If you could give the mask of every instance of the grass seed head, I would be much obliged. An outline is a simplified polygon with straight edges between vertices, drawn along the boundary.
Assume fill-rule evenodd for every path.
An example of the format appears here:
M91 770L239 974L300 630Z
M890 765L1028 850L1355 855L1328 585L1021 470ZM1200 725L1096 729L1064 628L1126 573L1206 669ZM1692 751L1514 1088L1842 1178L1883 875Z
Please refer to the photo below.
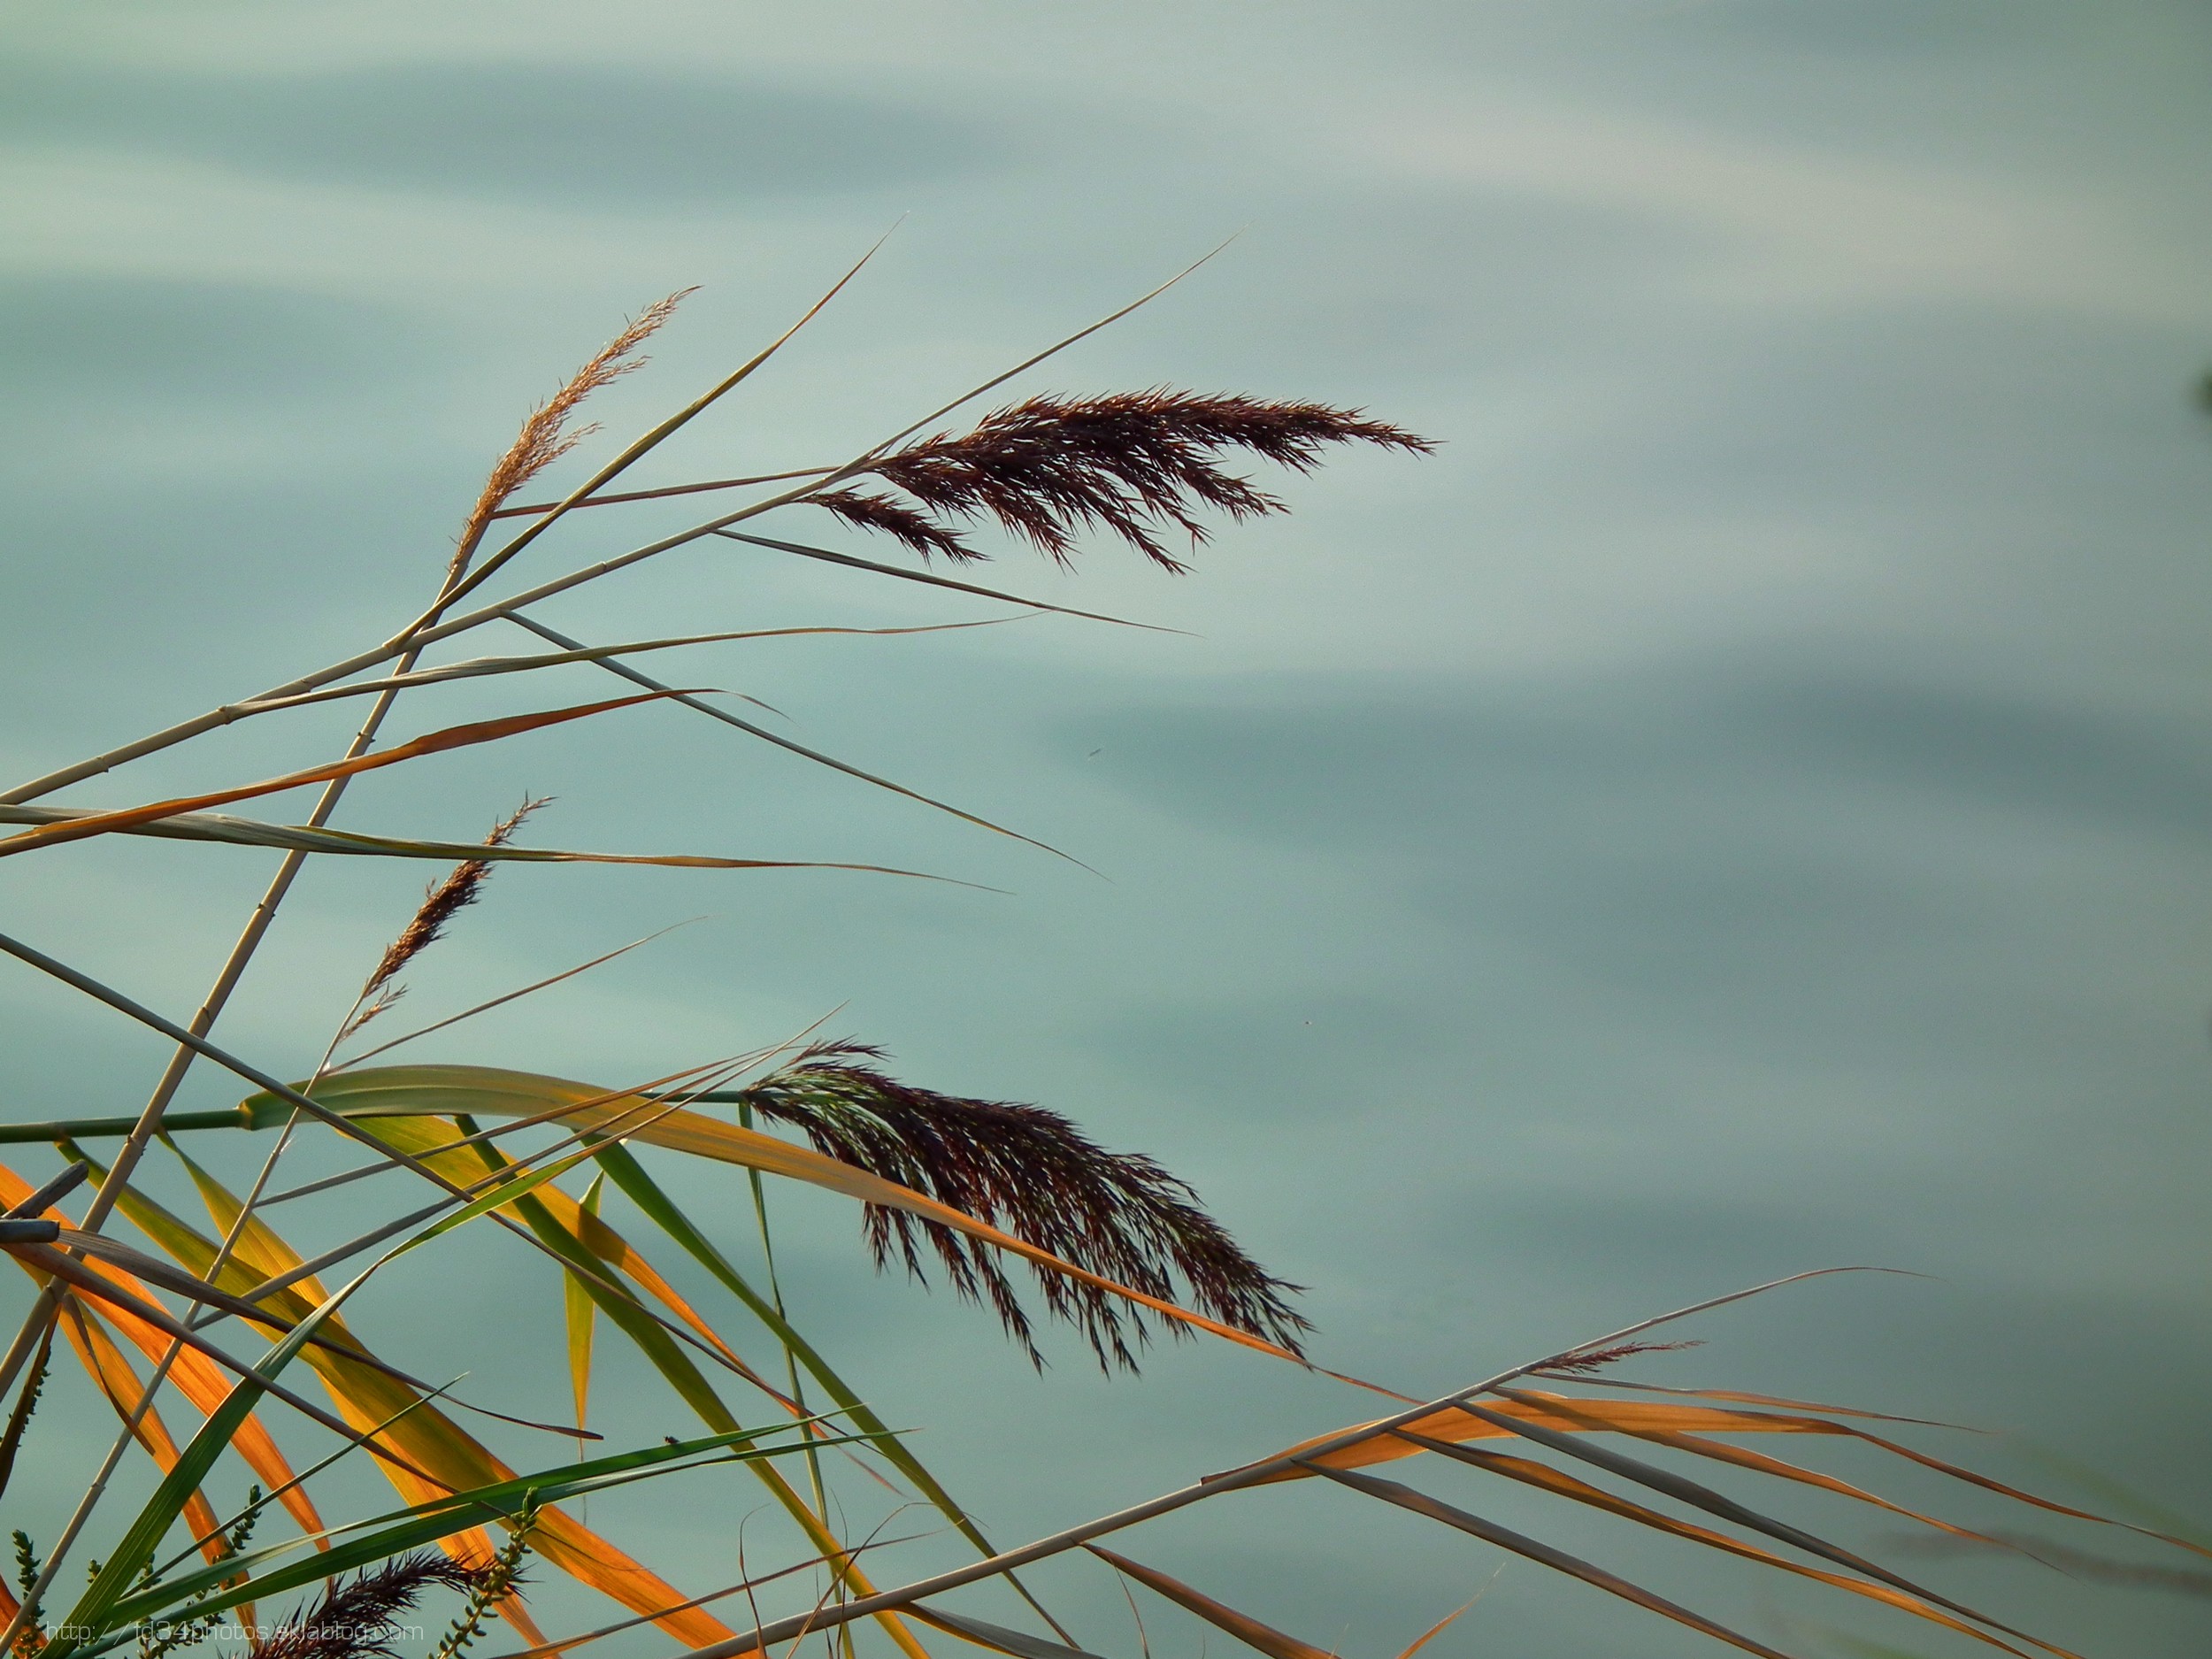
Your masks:
M833 489L810 498L851 525L890 534L919 553L963 560L984 557L949 522L994 521L1064 565L1071 564L1079 533L1102 528L1171 573L1189 569L1163 544L1160 533L1171 527L1187 535L1194 548L1208 538L1197 511L1211 509L1236 521L1285 511L1285 503L1217 465L1224 453L1240 450L1301 473L1311 472L1332 444L1360 442L1419 455L1432 451L1432 442L1402 428L1328 405L1158 388L1079 399L1044 396L994 411L962 437L938 434L873 462L864 470L910 496L913 506L879 493Z

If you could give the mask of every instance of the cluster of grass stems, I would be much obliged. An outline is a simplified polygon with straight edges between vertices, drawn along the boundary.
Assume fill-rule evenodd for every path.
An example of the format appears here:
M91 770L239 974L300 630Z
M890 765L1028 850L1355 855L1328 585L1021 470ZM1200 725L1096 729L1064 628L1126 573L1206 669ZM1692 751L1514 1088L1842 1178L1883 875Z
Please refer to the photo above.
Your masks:
M131 1646L145 1659L207 1642L225 1618L252 1627L249 1659L392 1656L396 1617L434 1591L462 1604L431 1659L453 1659L499 1620L533 1659L656 1624L691 1659L734 1659L820 1635L848 1655L864 1621L911 1659L932 1640L1033 1659L1087 1659L1087 1651L1018 1577L1028 1564L1079 1553L1273 1659L1322 1659L1320 1650L1099 1541L1166 1514L1281 1480L1323 1479L1352 1502L1409 1511L1767 1659L1775 1648L1605 1568L1371 1468L1417 1455L1443 1473L1505 1481L1843 1593L2013 1655L2067 1652L1649 1457L1648 1448L1908 1515L1938 1539L1994 1548L2004 1543L1736 1441L1776 1433L1868 1445L2041 1511L2118 1525L1975 1474L1864 1426L1876 1415L1738 1393L1661 1388L1619 1375L1638 1355L1683 1345L1645 1333L1771 1286L1736 1292L1513 1364L1435 1400L1416 1400L1317 1365L1293 1297L1157 1163L1107 1150L1047 1109L944 1094L897 1079L874 1048L815 1033L606 1088L514 1070L384 1060L392 1050L610 961L619 950L387 1039L409 971L507 862L608 862L731 871L792 867L787 859L554 850L527 841L528 802L475 844L366 834L334 824L353 779L413 759L664 702L1002 835L1028 838L768 729L723 700L666 685L640 664L664 650L763 636L741 629L607 644L576 640L541 619L540 605L708 537L1016 607L1120 624L945 573L983 557L973 536L993 527L1066 565L1094 535L1181 573L1209 525L1281 511L1282 503L1223 464L1240 456L1302 472L1346 443L1417 456L1428 442L1355 410L1161 388L1089 397L1033 396L963 427L938 424L1135 307L1125 307L832 466L619 489L630 470L749 379L859 271L856 265L780 338L551 501L516 500L586 434L573 418L590 394L630 371L681 296L649 307L526 422L467 517L432 599L397 632L352 657L0 792L0 858L114 833L270 849L277 866L203 1002L179 1021L4 932L0 950L168 1040L171 1057L134 1114L0 1126L0 1141L57 1147L63 1167L40 1187L0 1164L0 1241L31 1294L0 1356L0 1503L64 1349L120 1418L114 1440L45 1548L17 1532L17 1588L0 1591L0 1647L17 1659L83 1659ZM810 1182L858 1202L872 1253L987 1303L1033 1359L1036 1330L1009 1264L1025 1263L1045 1313L1072 1324L1107 1369L1131 1368L1153 1330L1227 1341L1387 1400L1386 1413L1012 1548L999 1548L788 1318L772 1272L756 1285L651 1173L671 1155L741 1170L765 1243L765 1178ZM500 1229L544 1261L562 1285L575 1423L532 1424L403 1371L354 1333L341 1312L398 1256L462 1229ZM306 1077L288 1081L211 1036L310 858L419 858L452 865L370 972ZM590 1493L725 1463L757 1476L802 1540L795 1560L702 1594L685 1594L571 1513ZM234 723L343 699L365 709L342 755L271 778L118 808L67 805L60 792ZM625 681L619 695L386 740L399 700L419 687L582 664ZM900 1540L849 1535L828 1479L834 1462L856 1464L963 1537L975 1558L924 1578L879 1586L873 1559ZM594 1344L603 1324L635 1347L702 1423L695 1437L607 1453L588 1425ZM698 496L723 505L682 531L495 595L491 587L580 512ZM415 1195L367 1232L303 1255L268 1218L288 1201L391 1170L414 1178ZM608 1217L611 1197L714 1282L773 1356L761 1363L683 1296ZM618 1603L612 1623L548 1637L523 1600L525 1556ZM234 1194L178 1145L186 1131L272 1133L251 1185ZM366 1459L390 1479L398 1504L335 1523L318 1505L326 1471ZM520 1473L460 1424L463 1414L561 1440L572 1449ZM349 1172L284 1188L286 1152L308 1134L337 1136L367 1155ZM151 1197L141 1173L158 1146L188 1174L211 1221L198 1227ZM173 1110L188 1071L207 1064L253 1091L235 1111ZM906 562L873 560L782 527L810 509L827 525L891 538ZM986 1579L1010 1586L1025 1624L987 1622L941 1599ZM111 1499L134 1451L158 1469L154 1494L127 1517ZM445 648L499 626L532 636L524 653L453 657ZM261 1484L228 1516L209 1500L211 1476L239 1463ZM298 823L220 810L303 789L316 793ZM812 1578L809 1601L769 1617L759 1594ZM262 1417L322 1444L296 1469ZM98 1540L87 1587L63 1609L62 1574ZM265 1628L256 1608L312 1590L313 1598ZM857 635L918 630L827 626L773 632ZM319 1401L286 1379L294 1361L314 1373ZM734 1389L757 1402L749 1427L724 1400ZM119 1216L152 1248L115 1238Z

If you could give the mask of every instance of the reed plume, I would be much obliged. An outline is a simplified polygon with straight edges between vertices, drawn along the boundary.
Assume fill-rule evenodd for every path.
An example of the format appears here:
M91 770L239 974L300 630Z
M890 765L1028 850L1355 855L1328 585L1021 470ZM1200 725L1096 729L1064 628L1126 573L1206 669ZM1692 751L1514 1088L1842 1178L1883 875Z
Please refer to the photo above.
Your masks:
M1604 1348L1583 1350L1557 1358L1532 1369L1532 1374L1588 1375L1632 1357L1647 1354L1685 1350L1704 1345L1700 1340L1664 1342L1625 1342Z
M426 888L424 901L411 921L387 949L358 994L354 1010L333 1046L344 1042L405 995L397 978L416 957L444 936L444 928L459 911L476 902L493 869L490 861L476 857L457 864L442 880ZM485 847L504 846L522 823L551 798L528 798L511 815L495 825L483 840Z
M572 429L568 424L577 409L595 391L644 365L649 359L637 355L640 347L667 321L682 301L695 289L684 288L649 305L548 400L526 416L512 445L493 467L457 540L457 562L463 563L474 549L495 512L516 492L597 430L595 423Z
M1400 427L1329 405L1157 388L1079 399L1044 396L995 411L963 437L939 434L872 462L864 469L911 499L840 488L808 497L854 526L890 534L918 552L964 562L986 557L945 520L972 523L990 518L1067 567L1079 531L1103 528L1171 573L1189 569L1164 547L1157 533L1171 526L1199 545L1209 534L1194 513L1210 508L1236 521L1286 511L1286 503L1217 465L1222 453L1241 450L1302 474L1312 471L1331 444L1363 442L1415 454L1431 453L1432 442Z
M425 1550L394 1559L345 1583L331 1585L314 1605L257 1639L247 1649L246 1659L400 1659L391 1641L400 1632L396 1616L410 1610L426 1590L440 1586L472 1594L484 1574L434 1551Z
M879 1069L880 1049L845 1041L812 1046L791 1065L741 1093L741 1102L760 1117L800 1129L823 1154L928 1194L1080 1266L1166 1300L1182 1279L1190 1303L1214 1318L1295 1350L1307 1324L1285 1300L1299 1287L1270 1275L1197 1205L1193 1189L1147 1156L1105 1152L1061 1115L1034 1105L959 1098L901 1083ZM897 1256L918 1279L925 1278L919 1240L927 1238L957 1294L987 1302L1034 1363L1042 1364L1030 1321L992 1246L902 1212L869 1206L863 1225L879 1267ZM1148 1340L1147 1323L1118 1298L1045 1269L1037 1274L1048 1309L1078 1325L1104 1369L1137 1367L1132 1346Z

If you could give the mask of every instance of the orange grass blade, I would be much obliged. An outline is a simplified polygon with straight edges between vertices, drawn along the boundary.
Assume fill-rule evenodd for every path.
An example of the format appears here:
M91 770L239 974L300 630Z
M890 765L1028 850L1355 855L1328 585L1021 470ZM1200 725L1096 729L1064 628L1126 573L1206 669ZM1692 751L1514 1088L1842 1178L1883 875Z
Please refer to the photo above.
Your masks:
M1749 1414L1701 1407L1648 1405L1632 1402L1576 1402L1605 1407L1603 1429L1632 1433L1640 1429L1696 1430L1717 1432L1844 1433L1835 1425L1810 1426L1816 1420L1791 1420L1786 1423L1748 1424L1740 1420ZM1448 1407L1402 1425L1407 1433L1452 1442L1511 1437L1511 1431L1486 1422L1456 1407ZM1416 1455L1421 1448L1387 1433L1303 1461L1303 1471L1357 1468ZM1276 1455L1296 1458L1308 1446L1319 1446L1345 1433L1340 1430L1298 1443ZM1551 1415L1509 1403L1498 1409L1499 1416L1536 1418ZM1304 1479L1307 1474L1295 1467L1265 1480Z
M631 696L442 728L391 749L234 788L105 812L32 829L0 841L0 856L141 826L165 818L354 775L450 749L498 741L538 729L675 695L668 691L655 691Z
M143 1384L106 1332L73 1296L63 1302L60 1317L65 1336L81 1362L142 1447L166 1476L179 1461L178 1448L156 1408L150 1404L139 1411L145 1392ZM203 1539L202 1552L212 1563L225 1553L216 1514L202 1491L195 1490L186 1501L182 1515L195 1536Z
M293 1470L257 1414L244 1418L231 1445L269 1491L282 1493L280 1501L304 1533L320 1533L326 1525L307 1494L295 1483ZM188 1348L178 1355L168 1379L203 1417L211 1414L228 1394L233 1385L204 1356ZM148 1357L157 1361L172 1346L168 1338L124 1310L111 1307L103 1316ZM0 1202L12 1209L31 1196L34 1188L13 1170L0 1164ZM94 1271L115 1280L121 1287L144 1294L145 1287L124 1271L96 1263ZM44 1214L67 1225L67 1217L50 1207Z
M1397 1659L1412 1659L1425 1647L1471 1609L1480 1597L1480 1592L1477 1596L1439 1621L1402 1652Z
M854 863L726 857L703 855L620 855L502 844L497 846L374 835L315 826L282 825L223 813L181 812L113 831L143 837L234 844L333 856L401 857L440 861L572 863L721 870L832 869L934 880L990 891L976 884L895 867ZM91 822L104 815L85 810L0 804L0 822L59 827ZM0 849L14 845L12 840L0 841Z
M1771 1408L1799 1413L1809 1413L1980 1433L1970 1425L1827 1403L1746 1392L1720 1389L1671 1387L1613 1377L1586 1379L1540 1370L1529 1374L1554 1382L1581 1382L1593 1386L1661 1394L1685 1399L1697 1399Z
M1471 1402L1467 1409L1475 1416L1511 1427L1522 1437L1718 1517L1762 1533L1990 1626L2032 1641L2035 1640L1971 1608L1955 1601L1822 1538L1752 1509L1701 1484L1583 1437L1579 1440L1554 1424L1529 1421L1517 1424ZM1428 1448L1454 1452L1445 1441L1425 1441Z
M516 1478L512 1470L414 1390L376 1370L311 1344L301 1356L316 1370L342 1416L359 1435L373 1434L435 1479L427 1480L388 1462L380 1466L406 1502L416 1503ZM644 1566L557 1509L541 1510L531 1547L553 1565L634 1611L665 1609L686 1598ZM214 1243L128 1189L121 1201L133 1222L189 1269L201 1272L213 1262ZM249 1219L228 1272L237 1272L242 1289L298 1264L300 1257L258 1219ZM666 1633L688 1646L701 1646L732 1633L710 1614L693 1609L663 1615L657 1622ZM471 1566L488 1565L495 1551L481 1529L446 1540L447 1551ZM296 1285L271 1295L270 1303L290 1317L302 1317L314 1307ZM211 1180L204 1190L226 1229L236 1214L237 1200ZM364 1347L334 1314L325 1322L342 1340Z
M1761 1412L1735 1413L1747 1426L1715 1432L1762 1432L1747 1425L1759 1423L1770 1425L1767 1432L1793 1432L1832 1434L1861 1441L1933 1471L2031 1506L2074 1518L2119 1527L2212 1558L2212 1551L2183 1539L2045 1499L1864 1430L1814 1417ZM1563 1426L1581 1417L1610 1427L1611 1410L1594 1415L1587 1408L1601 1403L1614 1409L1632 1402L1589 1402L1562 1396L1503 1388L1498 1391L1509 1402L1533 1409L1536 1420L1549 1420ZM1653 1424L1652 1428L1673 1426Z
M1949 1534L2004 1547L2000 1540L1897 1503L1841 1479L1755 1451L1702 1438L1685 1430L1701 1429L1714 1433L1773 1432L1848 1435L1852 1432L1839 1425L1818 1425L1818 1419L1763 1423L1746 1413L1724 1412L1709 1418L1668 1422L1663 1414L1671 1410L1698 1411L1698 1408L1648 1408L1634 1420L1609 1414L1601 1429L1559 1417L1555 1425L1578 1432L1615 1432L1855 1499ZM1509 1432L1451 1407L1404 1426L1404 1434L1452 1442L1510 1437ZM1304 1462L1307 1467L1358 1468L1416 1455L1423 1448L1399 1439L1396 1431ZM1303 1467L1263 1477L1256 1484L1307 1478ZM1526 1409L1507 1401L1497 1409L1500 1416L1524 1416ZM1289 1449L1286 1456L1341 1434L1317 1437ZM1578 1405L1635 1406L1638 1402L1575 1402Z

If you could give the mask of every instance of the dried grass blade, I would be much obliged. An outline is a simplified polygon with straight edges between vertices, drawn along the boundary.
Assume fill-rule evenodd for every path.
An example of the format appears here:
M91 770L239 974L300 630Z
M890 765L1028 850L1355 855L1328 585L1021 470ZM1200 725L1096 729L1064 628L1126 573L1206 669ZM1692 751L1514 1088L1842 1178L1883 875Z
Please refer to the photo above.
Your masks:
M1471 1402L1463 1408L1471 1414L1547 1448L1827 1560L1986 1625L2032 1642L2037 1640L1970 1607L1953 1601L1873 1562L1796 1527L1762 1514L1701 1484L1539 1422L1509 1418ZM1451 1449L1447 1444L1401 1430L1400 1433L1429 1449ZM1602 1420L1573 1414L1586 1431L1602 1431ZM1509 1393L1509 1396L1526 1404L1530 1397Z
M1420 1650L1470 1609L1480 1597L1481 1592L1476 1596L1433 1624L1398 1655L1398 1659L1414 1659Z
M1148 1587L1271 1659L1333 1659L1323 1650L1284 1632L1226 1605L1165 1574L1094 1543L1086 1547L1088 1551Z
M440 861L471 859L494 863L595 864L670 868L733 870L838 870L930 880L995 892L981 884L897 867L818 861L731 858L701 855L620 855L529 847L482 847L477 844L395 838L304 826L282 826L219 813L184 812L113 832L157 838L227 843L330 856L396 857ZM93 815L82 810L0 805L0 821L54 825L83 822Z
M918 1603L906 1609L912 1617L978 1646L1020 1659L1099 1659L1096 1655L970 1616L952 1613Z
M1791 1659L1786 1655L1584 1560L1461 1509L1405 1486L1316 1463L1313 1471L1373 1497L1461 1530L1495 1546L1523 1555L1764 1659Z
M1789 1412L1817 1414L1977 1433L1984 1432L1970 1425L1851 1407L1754 1393L1720 1389L1672 1387L1609 1376L1601 1379L1554 1372L1539 1372L1544 1380L1558 1383L1583 1383L1594 1386L1777 1409Z
M664 687L645 694L561 709L462 725L436 731L389 749L227 790L99 813L35 829L0 841L0 857L41 847L133 827L165 818L357 774L447 750L498 741L548 726L680 694Z
M636 684L650 688L650 695L664 696L776 746L845 774L945 812L962 820L1023 842L1088 869L1088 865L1048 844L801 744L705 702L692 694L670 687L622 662L602 658L598 665ZM579 642L531 618L517 614L512 620L550 641L575 650L585 649ZM0 842L0 851L5 851L7 842Z
M573 503L571 511L661 499L823 476L839 470L835 465L787 470L770 474L708 480L634 491L601 494ZM560 503L542 502L502 508L489 516L494 518L541 515L555 511Z
M267 700L255 700L234 706L242 716L273 712L370 694L402 690L465 679L530 672L546 668L711 643L811 636L887 636L951 631L1003 625L1022 618L1002 618L950 623L890 627L821 626L734 631L630 641L616 645L518 657L476 658L384 679L353 682Z
M1024 606L1031 610L1144 630L1181 634L1184 631L1052 604L945 577L803 544L725 529L712 533L718 536L822 562L841 565L918 583Z
M1757 1432L1756 1424L1779 1427L1781 1432L1826 1433L1856 1440L1951 1478L2047 1511L2132 1532L2210 1558L2212 1550L2177 1537L2045 1499L1864 1430L1810 1417L1747 1411L1734 1414L1747 1427L1717 1432ZM1609 1405L1617 1410L1631 1402L1594 1402L1502 1388L1496 1391L1510 1401L1540 1415L1564 1421L1594 1417L1593 1405Z
M332 1071L351 1068L377 1055L581 974L654 941L689 923L679 923L659 930L554 975L474 1005L460 1012L373 1047L328 1068ZM265 1204L277 1200L266 1199Z
M1487 1471L1617 1515L1659 1531L1798 1576L1830 1585L1876 1601L2027 1659L2020 1649L1904 1592L1804 1565L1708 1528L1675 1519L1601 1489L1541 1463L1509 1455L1434 1443L1430 1448ZM2066 1649L2046 1648L2052 1653L2066 1654Z

